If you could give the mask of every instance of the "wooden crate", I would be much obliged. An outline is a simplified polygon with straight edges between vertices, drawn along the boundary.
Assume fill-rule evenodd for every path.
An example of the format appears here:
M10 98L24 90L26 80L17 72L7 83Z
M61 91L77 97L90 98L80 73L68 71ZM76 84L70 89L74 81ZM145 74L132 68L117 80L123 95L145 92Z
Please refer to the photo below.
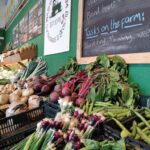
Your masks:
M6 64L11 64L20 62L26 59L31 59L35 57L36 57L36 50L34 49L29 49L27 50L23 51L25 52L15 54L4 58L3 60L3 64L8 65Z

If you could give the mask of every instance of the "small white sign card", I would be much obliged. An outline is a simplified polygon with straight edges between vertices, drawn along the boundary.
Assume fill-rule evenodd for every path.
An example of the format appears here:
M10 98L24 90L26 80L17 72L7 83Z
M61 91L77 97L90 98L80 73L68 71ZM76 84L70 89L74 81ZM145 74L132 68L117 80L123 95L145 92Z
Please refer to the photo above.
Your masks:
M60 53L64 52L69 51L70 41L70 28L71 10L71 0L46 0L45 19L45 26L44 51L44 55L48 55L53 54Z

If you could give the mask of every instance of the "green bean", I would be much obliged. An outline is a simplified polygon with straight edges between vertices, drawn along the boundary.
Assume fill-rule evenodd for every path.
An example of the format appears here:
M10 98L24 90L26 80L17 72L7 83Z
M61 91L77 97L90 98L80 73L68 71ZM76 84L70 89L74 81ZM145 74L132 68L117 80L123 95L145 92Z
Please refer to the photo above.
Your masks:
M150 144L150 139L147 135L142 132L142 130L138 127L137 126L137 131L141 138L148 144Z
M147 122L145 118L139 113L135 111L132 109L132 110L137 116L138 117L144 122L146 126L150 129L150 125L149 122Z

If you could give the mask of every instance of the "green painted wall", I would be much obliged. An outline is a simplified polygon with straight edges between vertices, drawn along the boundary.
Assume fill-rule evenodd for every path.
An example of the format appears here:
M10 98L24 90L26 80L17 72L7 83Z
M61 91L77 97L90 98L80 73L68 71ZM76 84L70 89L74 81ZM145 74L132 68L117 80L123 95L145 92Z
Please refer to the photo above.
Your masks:
M76 55L76 49L77 31L77 24L78 6L78 0L72 0L72 7L71 26L71 32L70 47L70 51L64 53L52 55L44 57L43 58L48 62L49 66L49 73L52 74L56 72L60 66L61 66L67 62L68 58ZM129 68L129 80L135 82L139 84L141 91L143 95L150 95L150 65L130 65ZM12 31L14 27L28 11L34 4L36 2L33 0L29 0L29 2L24 8L11 25L6 32L6 43L12 40ZM31 43L36 43L38 46L38 56L43 56L44 42L44 34L43 34L39 36L28 42ZM44 17L43 19L43 28L44 26ZM45 0L44 0L44 4L45 2ZM44 9L43 13L45 11ZM45 4L44 5L45 7Z

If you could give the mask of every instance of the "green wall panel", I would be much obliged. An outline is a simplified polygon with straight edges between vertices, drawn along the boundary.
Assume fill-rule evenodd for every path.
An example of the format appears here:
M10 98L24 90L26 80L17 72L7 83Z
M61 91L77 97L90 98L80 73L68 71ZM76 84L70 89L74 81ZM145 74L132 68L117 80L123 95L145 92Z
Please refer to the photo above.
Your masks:
M129 68L129 81L132 82L138 83L138 84L140 88L141 93L144 95L150 96L150 66L149 64L147 65L130 65Z
M72 0L72 8L71 23L71 27L70 46L70 51L68 52L57 54L55 54L47 56L43 56L44 44L44 34L41 35L37 37L30 41L28 42L31 43L36 43L38 46L38 56L42 56L48 63L49 67L49 74L55 74L58 69L58 68L66 63L68 59L68 57L75 57L76 53L76 49L77 33L77 26L78 4L78 0ZM129 81L138 83L139 84L141 91L143 95L150 95L150 65L130 65L129 68ZM22 18L29 10L35 3L36 1L33 0L29 0L28 4L27 4L21 12L16 18L6 32L6 43L12 40L12 31L14 27ZM43 19L43 28L44 26L44 17ZM45 0L44 1L44 7L45 5ZM45 11L44 9L43 13ZM44 32L44 27L43 30Z

